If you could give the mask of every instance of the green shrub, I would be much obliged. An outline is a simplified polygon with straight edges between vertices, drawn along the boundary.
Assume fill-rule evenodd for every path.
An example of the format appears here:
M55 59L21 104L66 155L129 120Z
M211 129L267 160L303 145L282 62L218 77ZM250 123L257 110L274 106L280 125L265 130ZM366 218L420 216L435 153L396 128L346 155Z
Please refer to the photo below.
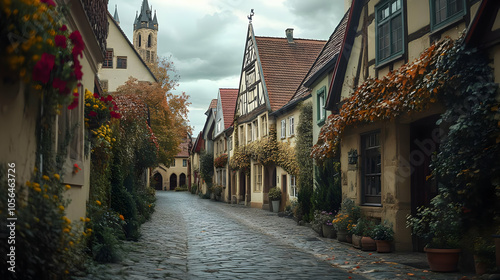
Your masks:
M191 188L191 192L192 194L196 194L197 190L197 185L196 184L192 184Z
M268 195L269 195L269 199L270 201L274 201L281 200L281 194L282 196L281 189L277 188L278 187L274 187L270 189Z

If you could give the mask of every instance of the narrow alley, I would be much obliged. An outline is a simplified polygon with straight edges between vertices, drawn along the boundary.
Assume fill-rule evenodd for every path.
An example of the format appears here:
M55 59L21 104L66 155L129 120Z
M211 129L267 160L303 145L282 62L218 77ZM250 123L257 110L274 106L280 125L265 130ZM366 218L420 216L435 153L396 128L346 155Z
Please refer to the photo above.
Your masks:
M460 279L460 274L440 274L399 264L401 259L409 263L425 263L425 257L418 253L406 254L378 254L374 252L364 252L332 239L320 238L311 228L297 225L295 221L264 210L206 200L185 192L157 192L156 210L151 220L144 224L141 229L142 236L138 242L124 242L125 255L120 263L96 266L93 272L80 280L89 279Z

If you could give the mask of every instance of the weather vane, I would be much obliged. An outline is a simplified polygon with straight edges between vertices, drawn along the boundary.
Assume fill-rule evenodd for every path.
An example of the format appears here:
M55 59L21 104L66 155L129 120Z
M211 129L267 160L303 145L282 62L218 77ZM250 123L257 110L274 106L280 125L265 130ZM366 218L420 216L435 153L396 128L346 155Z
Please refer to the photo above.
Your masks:
M249 18L249 23L253 22L252 21L252 17L254 16L254 9L251 9L250 15L247 16L248 20Z

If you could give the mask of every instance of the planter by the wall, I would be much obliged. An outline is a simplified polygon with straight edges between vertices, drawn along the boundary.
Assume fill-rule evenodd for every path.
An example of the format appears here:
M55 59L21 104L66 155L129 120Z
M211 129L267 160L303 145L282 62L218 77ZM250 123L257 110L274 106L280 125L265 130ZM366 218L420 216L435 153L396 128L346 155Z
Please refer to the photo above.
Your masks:
M352 243L353 247L360 249L361 249L361 240L362 236L360 236L353 234L352 237Z
M335 228L331 225L322 224L322 231L323 237L329 238L332 239L336 238L336 232Z
M280 205L280 201L278 200L274 200L276 201L272 201L272 209L274 213L278 213Z
M391 251L391 241L385 240L376 240L376 244L377 252L380 253L390 253Z
M361 239L361 246L363 251L375 251L377 248L375 240L374 241L371 237L363 236Z
M438 272L450 272L457 271L458 265L461 249L443 249L423 248L427 255L427 259L431 270Z
M347 242L347 237L348 233L347 230L341 230L337 231L337 240L341 242Z

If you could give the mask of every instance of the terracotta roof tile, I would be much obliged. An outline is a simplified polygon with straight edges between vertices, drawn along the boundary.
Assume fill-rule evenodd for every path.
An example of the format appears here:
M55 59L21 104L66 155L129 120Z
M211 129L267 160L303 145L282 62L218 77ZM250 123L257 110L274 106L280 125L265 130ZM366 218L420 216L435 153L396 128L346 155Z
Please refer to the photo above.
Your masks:
M216 109L217 105L217 99L212 99L208 109L207 110L205 114L208 115L208 112L212 109Z
M176 157L189 157L189 150L188 152L189 146L189 142L190 142L189 138L184 138L180 144L179 147L180 150Z
M323 47L326 41L319 40L295 39L293 44L288 43L287 38L263 37L255 36L258 53L261 63L270 103L272 111L278 110L290 100L303 80L305 76Z
M224 130L230 127L233 121L236 104L236 102L238 94L238 89L233 89L221 88L219 90L224 120Z

